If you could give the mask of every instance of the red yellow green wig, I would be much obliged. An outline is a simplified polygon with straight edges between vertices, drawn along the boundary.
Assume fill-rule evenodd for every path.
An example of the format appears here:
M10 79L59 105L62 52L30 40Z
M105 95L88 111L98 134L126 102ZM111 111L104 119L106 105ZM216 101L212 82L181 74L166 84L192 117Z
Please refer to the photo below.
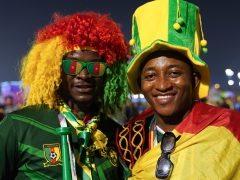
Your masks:
M127 62L129 53L129 44L124 40L124 36L120 30L120 26L110 19L108 14L103 15L93 12L85 12L83 13L76 13L72 15L62 16L56 13L53 16L54 21L42 29L37 32L36 38L29 52L22 60L22 64L20 72L21 80L23 84L23 88L25 93L25 97L26 105L45 104L52 108L57 97L56 92L61 82L61 73L62 57L68 52L78 49L90 50L98 52L100 56L104 59L107 64L106 76L106 80L103 99L104 103L104 108L113 113L120 103L125 101L129 93L126 75Z

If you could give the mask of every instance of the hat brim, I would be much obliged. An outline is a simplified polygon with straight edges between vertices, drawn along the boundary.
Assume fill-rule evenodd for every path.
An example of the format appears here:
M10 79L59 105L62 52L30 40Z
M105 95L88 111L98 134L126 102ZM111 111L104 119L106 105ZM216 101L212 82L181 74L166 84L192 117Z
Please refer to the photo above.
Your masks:
M140 77L140 67L141 65L149 54L156 51L161 50L171 50L176 51L180 53L186 57L192 62L194 70L200 73L201 75L201 79L199 84L193 91L193 100L198 99L200 99L208 96L209 87L210 79L210 74L209 69L206 63L199 58L198 56L191 52L188 48L167 43L161 40L155 40L152 44L144 49L133 58L128 66L127 77L128 75L128 80L131 90L133 94L140 94L141 90L138 83L138 77Z

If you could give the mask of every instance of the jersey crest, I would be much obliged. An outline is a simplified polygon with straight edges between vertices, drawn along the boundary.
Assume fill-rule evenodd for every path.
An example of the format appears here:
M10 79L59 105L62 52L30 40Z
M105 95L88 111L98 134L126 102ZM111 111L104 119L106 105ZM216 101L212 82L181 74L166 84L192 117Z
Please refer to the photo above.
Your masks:
M44 164L44 167L53 166L62 165L61 156L60 144L58 143L54 143L56 144L44 144L43 147L44 152L44 156L46 160L46 163L42 163Z

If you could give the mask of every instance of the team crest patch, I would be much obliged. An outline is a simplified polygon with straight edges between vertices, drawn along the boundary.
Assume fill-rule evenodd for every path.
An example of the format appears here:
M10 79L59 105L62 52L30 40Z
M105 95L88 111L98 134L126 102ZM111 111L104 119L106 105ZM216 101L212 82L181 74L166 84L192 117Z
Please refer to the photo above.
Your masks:
M61 157L60 144L58 143L54 144L44 144L43 147L45 159L47 160L47 162L42 164L44 164L44 167L53 166L62 165Z

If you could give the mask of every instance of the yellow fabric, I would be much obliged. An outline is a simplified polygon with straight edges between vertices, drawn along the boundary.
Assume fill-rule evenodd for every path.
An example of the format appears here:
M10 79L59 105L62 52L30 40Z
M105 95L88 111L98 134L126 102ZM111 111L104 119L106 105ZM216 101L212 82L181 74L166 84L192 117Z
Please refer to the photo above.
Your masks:
M98 128L96 131L91 134L91 138L97 150L98 149L105 149L108 142L108 139L104 133L102 133Z
M238 140L234 137L232 133L223 127L208 126L208 127L196 135L187 133L181 134L181 138L177 141L176 145L176 149L171 154L170 158L174 165L173 171L171 176L166 179L174 180L194 180L192 179L201 180L217 180L221 179L230 180L235 180L240 179L240 144ZM132 170L132 177L128 180L152 180L156 179L155 174L156 164L157 160L161 154L160 143L149 151L137 161ZM180 135L175 129L173 132L176 136Z
M199 18L196 18L196 27L195 31L194 44L194 53L198 56L200 56L201 49L200 42L201 41L200 38L200 34L199 30L200 32ZM199 10L197 16L198 17L199 15Z
M78 118L71 110L68 105L63 102L63 101L59 99L59 100L56 101L56 106L68 122L74 127L76 131L76 135L77 135L79 139L84 139L84 142L80 144L79 151L79 153L76 159L76 161L78 165L82 172L78 174L78 170L77 172L77 176L81 176L81 178L90 180L94 179L94 180L98 179L97 175L97 171L96 167L92 161L90 161L91 155L96 149L99 149L101 153L101 151L105 152L107 148L106 146L108 139L105 134L104 134L99 130L97 128L98 124L100 120L100 115L92 117L91 121L87 124L85 124L83 120L78 119ZM93 145L89 144L89 139L91 138L93 142Z
M143 38L141 38L141 43L142 49L148 46L153 42L151 41L157 39L161 39L167 41L168 41L168 3L169 5L168 0L161 0L161 1L160 5L158 5L152 6L152 5L148 3L144 5L144 8L140 8L136 11L134 15L137 20L138 28L139 36ZM145 13L150 11L151 12L152 12L150 15ZM151 33L149 33L149 26L151 29ZM142 16L142 14L146 14L146 15L147 16ZM150 18L150 17L154 17L155 18ZM154 28L152 27L154 24Z

